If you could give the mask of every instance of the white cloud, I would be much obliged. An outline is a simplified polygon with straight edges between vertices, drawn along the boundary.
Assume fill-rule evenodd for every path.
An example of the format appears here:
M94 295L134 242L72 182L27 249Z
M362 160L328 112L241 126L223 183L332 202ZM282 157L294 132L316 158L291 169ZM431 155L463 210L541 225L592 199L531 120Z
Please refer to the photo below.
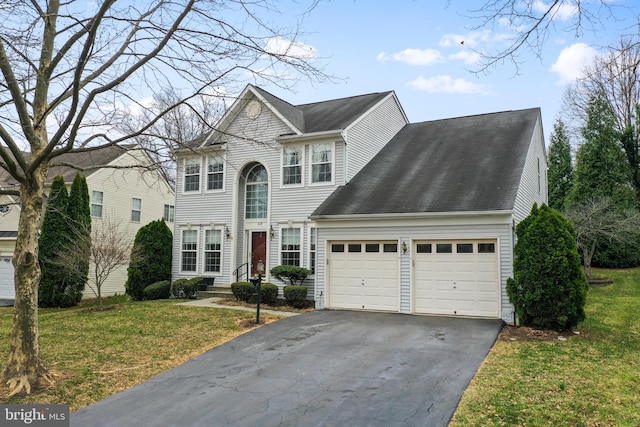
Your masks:
M581 76L584 66L594 60L598 54L596 50L584 43L577 43L563 49L560 53L557 60L551 67L551 71L557 73L559 76L558 84L564 84L572 82Z
M555 6L552 11L550 15L553 19L558 19L562 21L566 21L570 19L578 13L578 6L574 4L569 4L561 2L561 3ZM534 10L540 13L544 13L548 11L551 5L544 2L545 1L537 0L533 4L533 10Z
M379 53L377 56L377 60L382 62L383 61L392 60L416 66L427 66L438 63L444 62L444 57L438 50L430 49L412 49L408 48L400 52L389 55L383 52Z
M410 86L416 89L426 91L431 93L470 94L476 94L487 95L489 92L487 85L477 84L458 77L455 79L448 75L433 76L435 77L426 78L420 76L408 84Z
M480 54L472 51L465 50L459 52L455 54L449 55L448 59L461 60L466 64L469 65L474 65L479 63L481 58Z
M313 59L316 57L316 49L313 47L300 42L288 40L278 37L272 37L267 40L264 47L264 51L278 55L286 55L294 58L306 60Z
M466 34L447 34L442 37L439 42L439 45L444 47L465 46L472 48L476 48L481 44L487 45L488 44L499 43L507 40L509 36L505 33L488 30L484 30L482 31L473 31Z

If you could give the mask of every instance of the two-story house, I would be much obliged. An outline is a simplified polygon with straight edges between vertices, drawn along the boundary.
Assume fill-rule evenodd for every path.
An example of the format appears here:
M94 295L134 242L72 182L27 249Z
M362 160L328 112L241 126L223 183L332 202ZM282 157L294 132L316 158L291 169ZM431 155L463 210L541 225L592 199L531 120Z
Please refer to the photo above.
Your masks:
M173 278L200 276L215 278L215 284L228 285L263 266L266 279L283 286L268 274L275 265L292 264L309 268L313 273L306 283L317 308L376 310L407 313L458 315L512 319L512 308L505 293L506 280L512 273L514 225L527 215L534 202L546 202L546 159L539 108L412 124L408 121L394 92L382 92L295 106L249 84L217 125L215 130L177 153L178 163Z
M77 168L65 166L51 166L48 176L48 186L56 175L62 175L69 189L79 168L82 175L86 177L91 206L92 228L103 227L107 224L118 223L118 232L124 234L132 243L138 230L143 226L154 220L164 218L170 228L173 228L175 197L174 190L161 173L149 165L154 164L144 151L133 149L133 146L119 147L115 146L92 151L62 155L55 160L56 163L73 165ZM13 299L15 295L12 258L17 234L20 207L18 199L8 196L0 196L0 299ZM114 270L102 286L101 291L102 296L125 293L125 283L127 279L127 264ZM16 185L14 180L0 168L0 186ZM89 285L85 288L84 297L95 297L93 288ZM93 275L93 268L89 274Z

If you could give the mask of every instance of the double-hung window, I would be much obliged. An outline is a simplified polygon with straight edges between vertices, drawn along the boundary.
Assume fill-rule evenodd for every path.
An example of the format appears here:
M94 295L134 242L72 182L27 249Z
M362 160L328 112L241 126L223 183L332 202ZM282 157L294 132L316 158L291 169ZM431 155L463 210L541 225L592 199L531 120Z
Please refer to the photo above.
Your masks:
M102 217L103 203L103 192L99 191L92 191L91 200L91 216L99 218Z
M191 160L186 160L184 168L184 192L192 192L199 191L200 177L200 159L193 159Z
M182 230L181 257L181 271L188 272L195 272L197 263L197 237L198 233L197 230Z
M140 222L141 218L141 199L137 198L132 198L131 217L131 221L134 222Z
M173 222L175 218L175 206L166 204L164 206L164 210L163 219L167 222Z
M328 143L326 144L317 144L311 145L311 183L328 183L332 182L333 145L333 144Z
M311 274L315 274L316 260L316 250L317 230L314 226L314 228L310 228L310 243L309 252L310 268Z
M223 189L224 175L224 163L222 158L218 156L208 156L207 173L207 190L219 190Z
M221 272L221 255L222 233L220 229L210 229L205 231L204 254L204 272Z
M300 252L301 246L300 241L301 237L300 228L283 228L281 232L281 265L291 265L300 266Z
M282 183L283 185L302 184L302 168L303 146L295 146L293 147L285 147L283 150L283 169L282 174L283 178Z

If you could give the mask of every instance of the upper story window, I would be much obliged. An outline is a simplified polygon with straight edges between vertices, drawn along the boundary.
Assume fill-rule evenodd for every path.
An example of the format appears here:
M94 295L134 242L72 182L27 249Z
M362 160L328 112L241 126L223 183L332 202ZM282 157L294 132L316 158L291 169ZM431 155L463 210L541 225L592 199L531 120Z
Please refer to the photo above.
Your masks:
M311 183L328 183L332 182L333 148L333 144L328 143L326 144L319 144L311 145Z
M217 156L208 156L207 171L207 190L219 190L223 189L224 177L224 163L222 158Z
M141 199L137 198L132 198L131 219L132 222L140 222L141 218Z
M283 156L282 185L302 184L302 170L303 146L296 146L294 147L285 147L283 150Z
M164 206L164 210L163 219L167 222L174 222L175 218L175 206L166 204Z
M98 218L102 217L103 203L103 192L99 191L92 191L91 198L91 216L94 217L98 217Z
M186 160L184 167L184 192L192 192L199 191L200 177L200 163L199 159L194 159L190 160Z
M261 165L257 165L248 174L246 186L246 212L245 217L248 219L252 219L267 218L268 194L268 175L266 169Z

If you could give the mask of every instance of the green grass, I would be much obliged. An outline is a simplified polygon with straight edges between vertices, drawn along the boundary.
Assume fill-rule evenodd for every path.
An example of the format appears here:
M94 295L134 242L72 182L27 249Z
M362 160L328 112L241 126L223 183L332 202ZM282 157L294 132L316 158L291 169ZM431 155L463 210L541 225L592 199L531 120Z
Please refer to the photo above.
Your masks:
M89 311L92 307L87 305L70 309L48 309L39 311L42 356L48 368L60 375L56 387L37 395L0 400L0 403L30 403L69 404L72 411L142 382L246 331L242 324L251 319L255 322L255 313L226 309L179 306L175 300L132 302L122 296L108 299L106 305L115 305L115 309L100 311ZM0 308L0 369L4 367L9 348L8 343L11 331L13 308ZM262 318L268 321L276 318L265 314Z
M463 397L450 426L640 426L640 269L626 270L597 270L596 274L615 279L611 286L589 289L586 307L587 319L576 329L581 333L565 341L527 342L498 341L479 370Z

